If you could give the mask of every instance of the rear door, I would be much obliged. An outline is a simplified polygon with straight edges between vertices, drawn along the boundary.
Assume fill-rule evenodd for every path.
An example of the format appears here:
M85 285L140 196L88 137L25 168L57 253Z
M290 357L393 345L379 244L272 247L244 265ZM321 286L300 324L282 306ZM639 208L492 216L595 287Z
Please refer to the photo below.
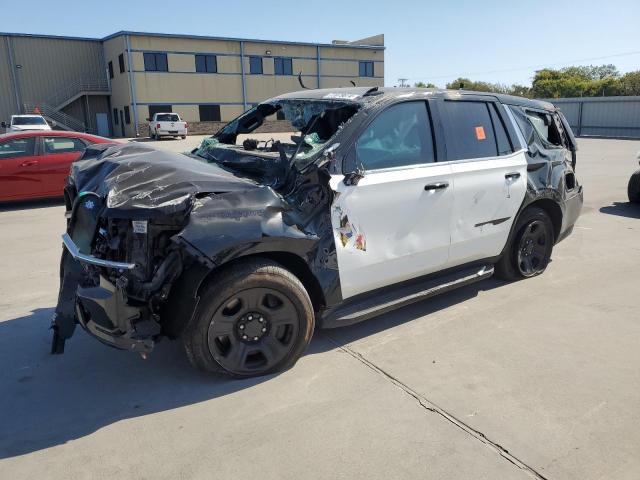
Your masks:
M86 148L86 143L82 140L78 138L58 136L42 136L42 142L41 155L39 161L39 165L35 170L40 186L42 195L62 195L66 177L68 176L70 169L71 163L79 158Z
M462 99L444 99L437 103L442 115L448 162L451 166L455 197L451 222L451 245L448 266L455 266L499 255L507 241L511 227L525 196L527 185L527 163L524 151L519 144L513 145L506 128L506 113L501 104L488 100L469 100L464 96Z
M426 101L412 101L389 106L375 117L359 136L352 150L364 171L364 176L354 185L345 185L343 175L334 175L331 180L332 187L337 194L332 207L332 219L343 299L344 298L430 273L441 269L448 259L450 218L453 205L453 189L451 185L451 166L437 163L430 112Z
M36 141L36 137L27 137L0 141L0 200L15 200L29 198L36 194L38 190L37 186L30 176L30 171L38 165L38 158L35 154Z

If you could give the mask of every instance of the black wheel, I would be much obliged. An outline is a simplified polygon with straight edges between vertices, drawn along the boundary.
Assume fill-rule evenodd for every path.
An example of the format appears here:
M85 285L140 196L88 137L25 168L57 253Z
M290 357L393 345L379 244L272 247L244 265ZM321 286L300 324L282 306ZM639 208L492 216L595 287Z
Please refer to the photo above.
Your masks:
M213 278L204 290L194 318L184 331L184 343L188 358L194 366L206 371L236 377L250 377L276 372L293 366L304 351L311 338L314 327L314 316L312 304L303 285L293 274L275 262L260 259L237 264Z
M182 139L186 139L187 138L186 135L181 136Z
M508 242L503 255L495 266L495 276L507 280L517 280L531 277L541 274L546 268L549 262L555 240L553 226L551 220L545 211L536 207L529 207L522 212L513 231L513 235Z
M640 170L637 170L630 178L628 184L628 198L630 202L636 203L640 203Z

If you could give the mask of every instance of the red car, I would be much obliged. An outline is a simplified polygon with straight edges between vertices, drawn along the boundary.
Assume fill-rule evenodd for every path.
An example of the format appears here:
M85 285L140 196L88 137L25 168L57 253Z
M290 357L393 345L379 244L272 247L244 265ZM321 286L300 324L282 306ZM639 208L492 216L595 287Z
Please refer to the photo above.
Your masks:
M66 178L69 173L71 163L78 159L89 144L118 143L110 139L83 133L62 131L29 131L0 135L0 201L9 201L62 196Z

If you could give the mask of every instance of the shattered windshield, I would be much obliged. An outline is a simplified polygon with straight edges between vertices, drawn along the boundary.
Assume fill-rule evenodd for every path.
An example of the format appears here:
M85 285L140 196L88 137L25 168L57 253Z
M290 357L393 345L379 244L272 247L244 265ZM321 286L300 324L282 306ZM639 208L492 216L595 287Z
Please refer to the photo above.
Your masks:
M201 145L194 153L202 157L209 158L215 157L214 149L231 149L238 152L249 151L255 154L278 157L285 156L289 163L301 169L308 165L338 131L359 109L359 104L343 101L307 100L286 100L273 100L259 104L228 124L213 137L203 141ZM282 122L279 129L280 133L276 135L281 140L267 139L255 139L247 134L259 133L275 121ZM282 140L283 136L291 140Z

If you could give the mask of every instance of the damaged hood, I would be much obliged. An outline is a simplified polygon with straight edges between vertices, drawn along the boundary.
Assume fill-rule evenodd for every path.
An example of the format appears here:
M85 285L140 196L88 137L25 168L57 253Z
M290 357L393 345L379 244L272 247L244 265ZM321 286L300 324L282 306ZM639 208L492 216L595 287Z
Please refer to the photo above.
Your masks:
M93 145L88 147L81 160L77 161L72 165L69 180L79 192L93 192L104 198L107 210L113 213L127 214L127 212L168 215L190 209L192 205L194 197L207 194L246 191L261 187L255 181L234 174L218 166L184 154L161 151L141 143L130 143L122 145Z

